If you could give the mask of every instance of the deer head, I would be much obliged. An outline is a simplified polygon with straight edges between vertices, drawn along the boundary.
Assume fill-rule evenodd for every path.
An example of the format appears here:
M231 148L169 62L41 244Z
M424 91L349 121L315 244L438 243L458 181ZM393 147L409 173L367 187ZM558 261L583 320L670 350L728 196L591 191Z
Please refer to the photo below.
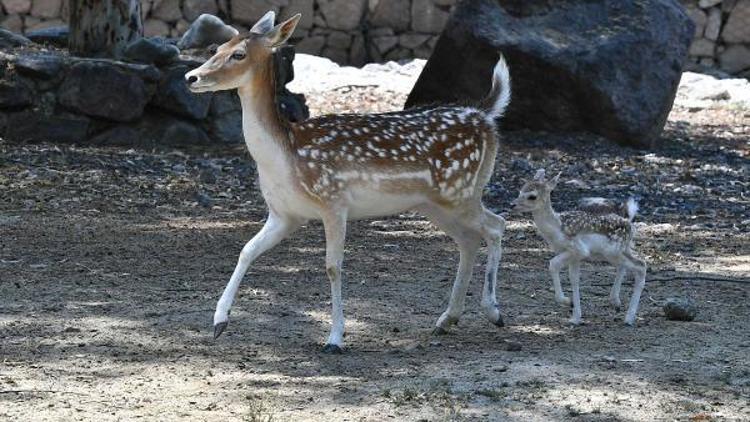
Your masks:
M260 72L267 68L275 48L285 43L292 34L301 16L298 14L278 25L274 26L275 13L271 11L265 14L253 27L248 34L236 36L229 41L219 46L215 54L201 66L189 72L185 76L186 83L192 92L205 92L236 89L251 83Z
M558 183L561 173L558 173L552 180L546 180L545 169L539 169L535 175L533 180L524 183L517 199L513 201L514 210L522 212L530 212L544 207L551 203L550 195Z

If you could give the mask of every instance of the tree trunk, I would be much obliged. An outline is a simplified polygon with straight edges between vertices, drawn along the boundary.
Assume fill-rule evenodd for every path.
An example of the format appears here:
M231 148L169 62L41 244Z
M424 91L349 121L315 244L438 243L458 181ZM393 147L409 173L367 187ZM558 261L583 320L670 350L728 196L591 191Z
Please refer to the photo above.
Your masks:
M70 0L70 14L69 19L70 25L69 48L72 54L85 56L120 58L127 44L143 36L143 30L140 0Z

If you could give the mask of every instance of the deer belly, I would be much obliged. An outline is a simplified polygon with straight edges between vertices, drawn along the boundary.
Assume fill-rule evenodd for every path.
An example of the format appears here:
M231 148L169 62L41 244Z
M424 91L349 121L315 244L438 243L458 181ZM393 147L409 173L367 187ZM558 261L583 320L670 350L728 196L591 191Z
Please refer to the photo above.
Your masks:
M424 196L415 193L399 194L386 193L372 189L356 188L349 190L346 196L349 219L358 219L391 215L406 211L412 209L425 202Z

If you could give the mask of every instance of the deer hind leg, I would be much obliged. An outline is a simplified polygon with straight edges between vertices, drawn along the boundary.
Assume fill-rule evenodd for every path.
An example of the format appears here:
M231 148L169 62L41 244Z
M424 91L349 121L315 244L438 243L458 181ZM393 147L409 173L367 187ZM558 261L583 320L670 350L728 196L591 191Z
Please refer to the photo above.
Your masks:
M496 294L497 275L502 255L502 240L506 225L505 220L501 217L484 208L483 213L482 228L483 234L488 250L487 263L481 303L483 310L489 321L501 328L504 324Z
M342 287L342 270L344 249L347 221L347 216L346 211L330 212L330 214L323 217L323 221L326 239L326 273L329 279L331 286L332 320L331 330L327 341L323 349L324 353L338 354L342 352L342 345L345 326L343 310Z
M563 252L549 261L549 270L552 280L555 296L555 302L568 308L572 305L570 298L566 297L561 286L560 275L561 270L569 263L572 255L568 252Z
M270 212L263 227L243 248L234 271L218 302L214 316L214 338L218 338L227 326L229 318L229 312L242 280L250 265L263 253L273 247L297 229L303 223L297 220L286 218Z
M628 269L626 265L620 264L617 267L617 273L611 290L609 299L610 303L618 312L621 308L620 292L622 283L627 273Z
M438 319L433 334L444 334L449 327L456 324L464 310L466 294L472 274L474 264L481 240L481 227L476 217L468 218L466 214L458 210L448 210L440 208L420 209L439 228L452 237L459 247L460 258L457 272L446 311Z
M629 252L625 252L625 256L626 258L625 265L633 271L634 275L634 285L627 313L624 320L627 325L634 326L636 321L636 315L639 305L641 295L645 285L645 279L647 268L646 262L640 259Z

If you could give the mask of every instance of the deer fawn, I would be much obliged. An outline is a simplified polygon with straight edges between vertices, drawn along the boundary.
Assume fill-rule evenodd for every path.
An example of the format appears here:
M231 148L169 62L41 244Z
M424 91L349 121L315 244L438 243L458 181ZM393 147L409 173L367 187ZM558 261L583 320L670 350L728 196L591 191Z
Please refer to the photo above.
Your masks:
M587 198L579 203L581 208L576 211L557 213L553 210L550 195L558 183L560 174L548 182L545 178L545 172L542 168L536 174L533 180L524 184L518 197L514 202L516 210L532 213L535 225L540 234L557 255L549 263L556 301L565 306L570 306L571 302L563 293L560 282L560 271L564 266L568 266L573 298L572 302L573 312L570 322L576 325L581 324L580 291L580 262L586 260L603 260L611 263L617 267L617 274L610 295L610 301L618 310L620 306L620 287L628 269L635 273L635 283L625 321L629 325L634 325L641 294L645 285L646 263L635 255L632 249L635 232L633 221L638 208L635 200L631 198L625 204L618 204L613 201L600 198Z
M218 337L227 326L229 311L242 278L253 261L310 219L322 219L326 240L326 272L331 285L332 305L332 328L323 352L340 354L344 329L344 321L341 291L344 242L348 220L389 215L409 210L421 212L454 239L460 248L459 267L447 309L437 321L435 330L439 333L456 323L462 312L475 258L482 239L488 243L488 259L481 306L490 321L499 326L503 325L495 290L505 221L485 208L481 202L482 190L492 175L497 148L495 120L502 115L510 100L509 72L504 60L500 59L494 70L492 90L479 107L431 107L374 115L332 115L319 117L295 124L280 118L275 105L272 52L289 38L296 27L300 14L274 27L274 12L268 12L246 35L238 36L219 47L215 55L202 65L186 74L186 82L193 92L238 89L243 112L243 131L247 148L256 162L261 191L269 210L265 226L244 246L235 270L218 303L214 316L214 338Z

